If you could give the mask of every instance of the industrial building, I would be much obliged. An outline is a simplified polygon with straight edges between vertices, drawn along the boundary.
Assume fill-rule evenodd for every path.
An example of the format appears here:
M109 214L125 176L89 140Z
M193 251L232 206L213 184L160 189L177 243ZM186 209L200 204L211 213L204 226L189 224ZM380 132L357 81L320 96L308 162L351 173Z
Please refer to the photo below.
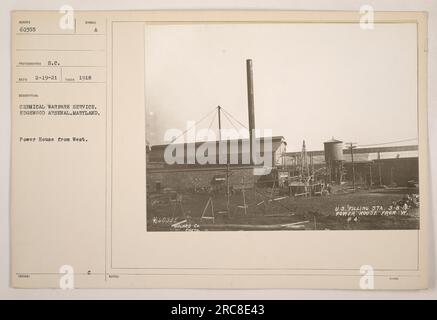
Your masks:
M330 181L341 182L351 182L355 176L356 184L368 185L407 186L418 181L419 170L418 159L418 146L414 145L352 148L345 146L342 141L332 139L324 143L325 150L306 151L310 170L316 171L326 167ZM297 171L301 165L302 151L298 152L287 152L284 156L284 161L285 167L291 168Z
M260 177L253 174L254 170L257 166L250 163L250 149L243 148L243 144L249 142L242 139L236 140L214 141L187 143L175 146L175 148L180 147L183 151L183 159L177 163L173 164L167 164L163 156L168 144L151 146L147 151L147 185L153 190L166 187L184 190L188 189L193 190L205 189L209 187L214 178L222 175L226 175L228 171L229 181L231 185L238 185L243 184L249 187L254 185ZM280 136L276 136L268 138L272 140L271 147L264 150L264 142L266 138L257 138L256 141L260 146L261 156L270 158L266 163L272 163L271 170L283 165L283 156L286 151L286 143L284 137ZM214 152L214 158L216 160L211 163L201 164L195 159L190 163L187 158L188 150L192 150L196 151L205 144ZM225 149L219 146L224 143ZM233 144L237 148L231 148Z
M246 148L249 144L249 139L238 139L234 140L210 141L201 142L178 144L172 144L173 150L181 150L182 157L179 158L177 162L173 164L169 164L165 161L164 156L165 151L169 144L155 145L147 148L147 157L148 163L157 165L160 164L164 167L170 166L184 168L194 168L200 166L221 166L226 165L235 166L250 165L250 148ZM256 138L256 144L259 145L261 157L271 157L265 162L277 166L282 165L283 157L286 151L286 143L284 137L280 136L267 137ZM190 158L190 154L199 152L199 148L205 148L205 157L210 150L213 154L209 158L213 160L206 163L199 163L197 158ZM271 138L271 147L264 141Z

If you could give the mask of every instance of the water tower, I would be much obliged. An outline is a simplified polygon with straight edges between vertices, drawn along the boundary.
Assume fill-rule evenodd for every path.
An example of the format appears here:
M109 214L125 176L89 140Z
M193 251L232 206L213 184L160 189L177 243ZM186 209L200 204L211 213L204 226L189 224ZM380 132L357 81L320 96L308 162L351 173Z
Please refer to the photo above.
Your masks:
M324 142L324 148L325 160L327 168L328 181L331 182L341 183L342 179L343 171L343 164L344 160L343 153L343 142L339 140L332 138L331 140Z

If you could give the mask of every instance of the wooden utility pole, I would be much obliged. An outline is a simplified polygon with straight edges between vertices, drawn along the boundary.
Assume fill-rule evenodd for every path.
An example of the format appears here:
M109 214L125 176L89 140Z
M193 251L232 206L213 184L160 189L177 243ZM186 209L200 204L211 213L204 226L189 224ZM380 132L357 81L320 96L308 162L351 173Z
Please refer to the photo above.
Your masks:
M353 149L357 147L353 145L356 143L350 142L349 145L350 152L351 156L352 174L352 178L353 188L355 191L355 175L354 158Z
M369 172L370 176L369 179L370 177L369 185L369 189L373 188L372 187L373 182L372 173L372 163L370 163L369 166Z
M247 215L247 208L246 204L245 191L244 177L243 175L242 182L242 186L243 184L242 191L243 199L243 203L245 215Z
M302 178L307 177L309 174L309 168L307 158L307 154L305 140L303 140L301 155L301 174Z
M227 215L229 218L230 214L230 184L229 179L230 175L229 174L229 160L227 164L226 176L227 190L226 189L227 203Z
M310 160L311 174L313 177L314 179L314 161L312 151L310 154Z
M218 115L218 119L219 135L219 141L221 141L221 108L219 105L217 108Z
M378 163L379 179L379 185L382 186L382 178L381 163L381 159L380 152L378 152Z
M230 184L229 180L230 172L230 162L229 164L230 158L229 160L230 154L230 145L228 150L228 142L226 139L226 156L227 160L226 175L226 186L227 206L227 214L229 217L230 213ZM221 130L221 106L217 106L218 117L219 137L219 143L220 143L222 139ZM220 154L219 157L220 159Z

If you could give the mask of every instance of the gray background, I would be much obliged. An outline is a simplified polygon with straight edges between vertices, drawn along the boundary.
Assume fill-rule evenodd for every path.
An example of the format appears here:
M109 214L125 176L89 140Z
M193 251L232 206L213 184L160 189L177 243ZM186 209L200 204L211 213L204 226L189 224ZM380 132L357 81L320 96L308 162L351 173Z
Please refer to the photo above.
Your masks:
M9 284L9 195L10 137L10 10L58 10L62 6L67 4L78 10L142 10L165 9L236 9L315 10L359 10L360 6L365 4L372 5L376 11L428 11L429 15L429 82L428 107L431 185L430 194L437 195L437 186L434 182L437 176L436 164L437 154L437 90L431 90L437 87L436 73L437 51L437 0L387 0L369 1L347 0L273 0L269 1L255 0L191 0L181 1L159 0L144 0L140 2L133 0L57 1L42 0L38 1L24 0L19 1L3 0L0 10L1 55L0 96L0 251L0 299L81 299L102 298L113 299L117 298L126 299L322 299L326 298L337 299L437 299L437 290L435 286L435 264L437 253L434 234L437 226L434 216L431 217L429 250L431 258L430 272L431 276L431 289L420 291L401 291L397 292L381 291L303 290L179 290L158 289L124 290L80 289L69 291L56 290L10 289ZM437 205L435 196L431 204L432 213Z

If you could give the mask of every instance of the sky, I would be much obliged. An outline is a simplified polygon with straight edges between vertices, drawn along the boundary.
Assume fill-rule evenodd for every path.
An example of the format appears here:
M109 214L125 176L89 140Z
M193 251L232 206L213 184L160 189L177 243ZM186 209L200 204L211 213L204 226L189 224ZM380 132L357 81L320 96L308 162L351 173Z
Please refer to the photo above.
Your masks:
M417 138L417 69L416 24L376 24L374 29L361 30L358 24L337 24L231 23L227 24L213 23L201 24L154 24L145 26L145 60L146 136L151 144L164 143L164 135L167 129L179 129L183 132L187 127L187 121L197 121L219 105L244 125L248 124L246 74L246 59L253 59L255 122L259 130L272 130L273 135L285 136L288 151L300 151L304 139L308 150L323 150L323 142L333 138L347 142L354 142L361 146ZM211 127L216 130L219 126L211 113L196 129ZM232 124L222 115L222 128L233 128ZM402 144L418 143L416 141L406 141Z

